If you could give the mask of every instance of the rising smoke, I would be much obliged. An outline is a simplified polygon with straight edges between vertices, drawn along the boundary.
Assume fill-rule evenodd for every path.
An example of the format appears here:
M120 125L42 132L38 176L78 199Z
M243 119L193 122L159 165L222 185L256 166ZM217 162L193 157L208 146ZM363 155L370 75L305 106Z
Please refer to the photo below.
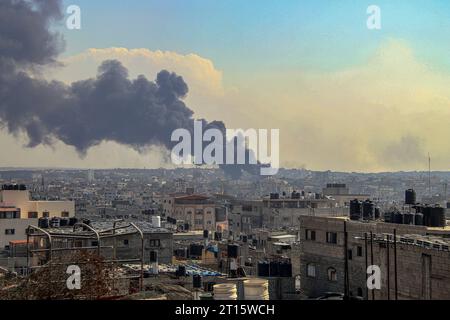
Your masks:
M174 143L169 140L174 129L185 128L192 132L193 128L193 113L182 100L188 94L188 87L182 77L164 70L159 72L155 81L150 81L142 75L135 79L130 79L126 68L118 60L106 60L99 66L96 78L79 81L67 85L59 81L48 81L38 77L41 69L57 63L57 57L64 49L64 40L61 35L50 30L51 24L62 19L62 5L60 0L0 0L0 122L11 134L26 133L29 140L28 147L34 147L42 144L49 145L59 140L75 148L82 157L90 148L104 141L112 141L129 146L140 151L150 145L161 145L170 149ZM239 177L243 170L254 173L259 172L257 166L245 165L226 165L222 168L234 178ZM214 127L225 131L225 125L219 121L206 123L206 128Z

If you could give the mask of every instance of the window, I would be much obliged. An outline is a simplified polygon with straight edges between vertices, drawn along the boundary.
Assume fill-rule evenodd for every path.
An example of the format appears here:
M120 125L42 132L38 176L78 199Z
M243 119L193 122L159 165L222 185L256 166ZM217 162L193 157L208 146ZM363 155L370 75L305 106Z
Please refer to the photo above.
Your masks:
M129 244L129 240L128 239L124 239L123 242L124 245L128 246Z
M5 229L5 235L14 235L15 233L15 229Z
M8 212L0 212L0 219L20 219L20 212L16 211L12 211Z
M337 244L337 233L333 232L327 232L326 235L326 239L327 243L336 244Z
M38 218L38 213L36 212L28 212L28 217L29 219L33 219Z
M98 241L92 241L91 244L91 246L96 247L94 246L98 246Z
M149 240L149 246L152 247L159 247L160 245L160 240L158 239L153 239Z
M316 239L316 234L314 230L311 230L307 229L306 232L306 239L309 240L315 241Z
M316 276L316 270L315 265L311 264L308 264L307 267L307 275L308 277L312 277L315 278Z
M337 272L335 268L331 267L327 269L327 275L328 281L336 282L337 280Z
M352 260L353 255L352 257L352 251L353 253L352 249L348 249L347 254L347 256L348 260Z
M357 255L358 257L362 257L363 255L363 251L361 246L358 246L357 249Z
M44 211L42 216L45 218L50 216L50 213L48 211Z
M69 217L69 212L65 211L64 210L61 214L61 218L62 217L66 218Z

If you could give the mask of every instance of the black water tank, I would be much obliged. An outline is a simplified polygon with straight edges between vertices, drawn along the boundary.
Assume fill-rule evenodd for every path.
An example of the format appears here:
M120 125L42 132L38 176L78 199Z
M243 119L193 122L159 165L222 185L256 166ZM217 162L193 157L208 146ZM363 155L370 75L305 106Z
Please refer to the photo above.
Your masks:
M403 224L403 214L400 212L395 212L394 215L394 223L399 224Z
M47 218L39 218L38 223L38 227L43 228L48 228L49 226L49 219Z
M197 288L197 289L202 287L202 277L199 275L193 275L193 288Z
M429 206L422 206L420 210L422 211L420 211L423 215L423 225L426 226L430 226L431 228L431 222L432 208Z
M279 277L280 275L280 263L276 261L273 261L269 263L269 276L272 277Z
M190 256L195 257L201 257L202 255L203 245L193 244L191 244L190 246L189 253L190 251Z
M362 210L362 205L360 201L356 199L350 201L350 219L353 220L358 220L361 218Z
M262 262L258 262L258 276L261 277L269 277L269 263L268 263L264 261Z
M292 264L288 262L281 262L279 266L279 273L280 277L292 277Z
M414 216L415 219L414 224L420 226L422 226L424 223L423 218L423 214L419 213L416 213Z
M415 190L411 189L409 189L405 191L405 204L408 205L415 205L416 203L416 194Z
M414 214L412 213L405 213L403 216L403 224L410 225L410 224L414 224Z
M150 251L150 263L153 263L158 262L158 252L156 251Z
M379 219L381 215L381 211L379 207L376 207L375 210L375 219Z
M60 218L58 217L54 217L50 219L50 226L54 228L55 227L59 227L60 225Z
M446 225L445 209L439 206L437 206L431 208L431 227L445 227Z
M179 265L177 271L176 270L176 275L179 277L185 277L186 275L186 267L183 265Z
M67 218L61 218L60 221L60 225L61 227L65 227L69 225L69 219Z
M238 256L238 250L239 246L237 245L228 245L228 251L227 249L228 257L231 258L237 258Z
M73 217L69 218L69 226L74 226L77 222L78 221L77 218Z
M372 219L374 218L375 208L373 201L367 200L365 201L364 201L362 205L363 207L363 215L364 219Z
M393 223L394 221L393 216L394 218L394 213L392 212L385 212L384 215L384 221L387 223Z

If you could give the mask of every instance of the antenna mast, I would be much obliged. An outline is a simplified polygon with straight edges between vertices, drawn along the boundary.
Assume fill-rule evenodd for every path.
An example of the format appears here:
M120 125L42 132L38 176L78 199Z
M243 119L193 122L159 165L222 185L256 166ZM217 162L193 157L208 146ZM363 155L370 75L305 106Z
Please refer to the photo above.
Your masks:
M428 166L429 170L428 175L428 183L429 195L431 198L431 158L429 152L428 155Z

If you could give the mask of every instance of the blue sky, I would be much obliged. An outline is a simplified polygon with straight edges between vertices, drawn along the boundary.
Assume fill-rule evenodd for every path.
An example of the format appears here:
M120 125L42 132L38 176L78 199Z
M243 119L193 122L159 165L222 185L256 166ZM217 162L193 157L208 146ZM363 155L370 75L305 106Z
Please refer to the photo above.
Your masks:
M333 70L362 62L377 48L382 40L390 37L406 40L416 52L417 56L436 68L450 68L450 2L443 0L398 0L394 1L322 0L311 1L289 0L278 1L272 0L185 0L143 1L101 0L97 1L77 0L65 0L66 4L78 4L82 10L82 31L64 31L68 45L66 55L75 54L89 48L102 48L116 46L131 48L144 48L173 51L180 53L195 53L212 60L219 69L226 70L229 75L298 68L314 70ZM374 3L382 9L382 30L372 32L366 28L366 8Z

